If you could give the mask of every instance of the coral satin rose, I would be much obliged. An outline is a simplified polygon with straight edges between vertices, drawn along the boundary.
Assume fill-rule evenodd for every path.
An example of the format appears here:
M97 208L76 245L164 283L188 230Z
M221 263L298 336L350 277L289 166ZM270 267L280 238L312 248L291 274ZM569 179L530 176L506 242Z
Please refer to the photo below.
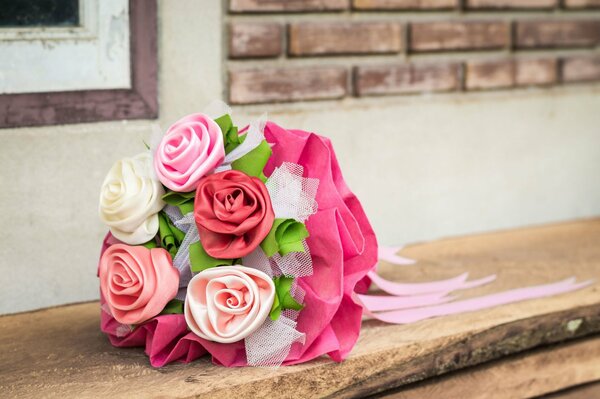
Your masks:
M269 194L265 185L260 179L246 175L242 171L230 170L208 176L201 181L197 189L194 207L194 214L202 246L209 255L216 258L227 259L241 258L253 251L268 234L273 224L274 214Z
M189 115L181 119L171 126L165 134L156 151L154 159L154 165L158 178L165 186L174 191L181 192L187 192L195 190L201 178L211 172L222 163L225 155L222 133L220 128L214 120L203 114L198 113Z
M102 294L111 313L116 320L123 324L139 324L159 314L168 302L176 296L179 283L179 271L173 267L170 255L165 249L159 248L148 249L142 246L130 246L123 244L114 244L107 248L100 259L99 270L100 286Z
M198 336L207 340L223 343L232 343L242 340L254 332L262 325L269 314L274 300L275 292L274 284L271 278L263 272L252 268L241 266L221 266L207 269L194 276L189 284L184 308L185 318L189 328Z

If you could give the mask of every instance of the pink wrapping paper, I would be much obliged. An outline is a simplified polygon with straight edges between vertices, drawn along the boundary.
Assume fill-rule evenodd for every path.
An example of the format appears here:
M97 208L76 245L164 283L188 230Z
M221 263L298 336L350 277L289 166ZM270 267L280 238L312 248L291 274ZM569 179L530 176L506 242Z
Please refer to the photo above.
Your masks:
M297 330L306 334L305 345L294 344L284 364L302 363L326 354L335 361L342 361L353 348L359 336L363 309L351 299L354 291L364 292L368 286L367 274L377 263L377 244L375 234L358 200L346 185L329 139L307 132L296 130L287 130L269 122L265 129L265 137L273 146L273 154L265 169L265 174L269 176L274 168L285 162L296 163L304 167L306 177L319 178L319 188L317 193L318 211L306 223L310 236L307 240L313 259L314 275L300 278L298 283L306 293L304 300L305 307L299 315ZM101 328L108 336L112 344L119 347L144 346L153 366L159 367L174 361L189 362L207 353L211 354L214 363L230 367L247 365L243 340L233 344L222 344L206 341L188 331L183 315L161 315L123 335L116 332L121 327L107 312L102 312ZM104 243L103 249L115 239L108 235Z

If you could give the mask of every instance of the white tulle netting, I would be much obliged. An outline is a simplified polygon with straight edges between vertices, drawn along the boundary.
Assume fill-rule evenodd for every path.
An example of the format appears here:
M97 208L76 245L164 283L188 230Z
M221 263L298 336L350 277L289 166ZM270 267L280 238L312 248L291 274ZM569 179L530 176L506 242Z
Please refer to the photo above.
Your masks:
M290 309L282 310L280 317L274 321L268 317L264 323L259 329L245 339L245 347L248 365L263 367L273 367L281 365L287 356L293 344L297 342L304 344L306 335L296 330L296 321L300 311ZM253 252L243 259L243 265L255 268L264 272L271 277L278 276L282 274L273 258L268 258L259 246ZM290 293L298 303L303 303L305 292L297 283L297 279L295 279L291 288ZM311 263L309 267L312 271L312 263L309 256L307 261Z
M279 318L275 321L268 318L258 330L245 339L245 346L248 366L276 366L281 365L288 355L293 343L298 342L303 344L305 341L305 334L296 330L296 321L281 314Z
M179 270L180 276L178 293L176 299L184 301L186 296L188 283L194 275L191 270L190 264L189 249L190 245L199 241L199 234L195 222L193 211L184 216L177 207L168 205L163 209L171 221L178 229L185 233L184 238L173 261L173 266Z
M269 192L274 212L276 218L290 218L302 222L317 211L317 203L315 199L319 183L318 179L303 177L304 170L302 166L294 163L285 162L279 167L275 168L272 174L266 182L266 186Z
M319 181L315 179L303 177L304 170L302 166L291 163L283 163L280 167L276 168L266 183L276 218L290 218L300 222L304 222L317 211L317 204L315 199ZM268 318L260 328L245 339L245 346L248 365L265 367L280 366L285 359L294 343L305 343L305 334L296 330L296 322L299 312L288 308L282 312L279 318L275 321ZM260 246L242 260L244 265L258 269L273 277L282 275L295 278L290 293L298 303L303 303L305 292L297 283L297 278L313 275L312 259L308 245L303 241L304 252L292 252L282 256L277 253L268 259Z

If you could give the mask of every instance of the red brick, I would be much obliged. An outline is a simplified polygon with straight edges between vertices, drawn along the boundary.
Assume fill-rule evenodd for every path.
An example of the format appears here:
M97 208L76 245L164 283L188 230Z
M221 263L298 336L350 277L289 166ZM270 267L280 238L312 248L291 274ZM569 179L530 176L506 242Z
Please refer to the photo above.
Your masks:
M505 88L514 86L515 80L515 66L513 60L501 60L497 61L480 61L468 62L466 66L465 81L465 86L467 90L475 90L490 89Z
M350 0L230 0L229 10L232 12L292 12L315 11L336 11L348 9Z
M568 8L600 8L600 0L564 0L565 7Z
M411 25L410 34L410 49L416 52L433 51L456 50L495 49L503 48L508 46L510 42L510 32L508 23L495 21L493 22L429 22L415 23Z
M600 80L600 57L572 57L563 60L562 65L562 80L565 82L579 82Z
M556 20L554 21L521 21L517 23L516 30L516 46L519 48L537 48L560 47L591 47L600 43L600 20Z
M554 59L523 59L515 60L507 59L505 60L478 61L468 62L466 66L465 81L465 86L467 90L481 90L488 89L509 88L515 86L525 86L548 85L553 84L557 82L557 61Z
M229 98L231 103L238 104L296 101L303 100L328 99L343 98L347 92L347 70L342 67L304 67L302 68L268 68L234 71L229 72L230 92Z
M557 59L521 59L516 62L515 79L515 83L519 86L526 86L549 85L557 83Z
M402 48L402 36L401 27L398 23L386 22L303 22L289 25L289 43L288 48L289 54L297 56L308 55L339 54L395 53L399 52Z
M430 10L451 9L459 7L459 0L353 0L353 8L360 10Z
M282 36L283 30L281 25L277 23L234 23L230 25L229 36L229 58L236 58L261 57L275 57L281 54L282 50Z
M470 9L544 9L553 8L558 5L558 0L466 0L466 7Z
M450 91L460 89L459 71L460 69L460 64L424 64L420 65L416 64L404 64L402 65L363 66L355 68L354 74L356 95L361 96L398 94L420 92L445 91Z

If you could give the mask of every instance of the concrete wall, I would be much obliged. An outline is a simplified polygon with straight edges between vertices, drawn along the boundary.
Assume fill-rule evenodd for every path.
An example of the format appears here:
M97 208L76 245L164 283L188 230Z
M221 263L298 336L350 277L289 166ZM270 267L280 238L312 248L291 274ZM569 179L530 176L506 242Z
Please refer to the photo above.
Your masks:
M361 199L383 244L398 244L455 235L600 215L600 87L580 87L459 95L416 96L272 106L235 107L235 120L247 122L264 112L281 125L315 131L332 138L348 182ZM97 206L100 184L112 163L121 157L140 153L156 125L164 128L180 116L200 110L214 98L223 98L222 11L218 2L180 1L160 4L160 120L0 130L0 314L98 298L98 283L95 273L101 240L106 228L98 221Z

